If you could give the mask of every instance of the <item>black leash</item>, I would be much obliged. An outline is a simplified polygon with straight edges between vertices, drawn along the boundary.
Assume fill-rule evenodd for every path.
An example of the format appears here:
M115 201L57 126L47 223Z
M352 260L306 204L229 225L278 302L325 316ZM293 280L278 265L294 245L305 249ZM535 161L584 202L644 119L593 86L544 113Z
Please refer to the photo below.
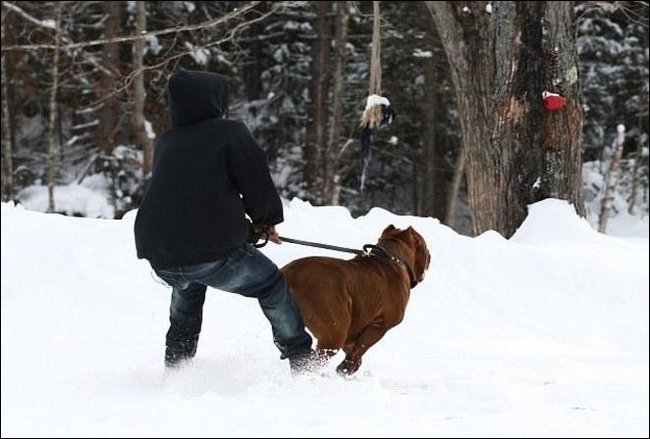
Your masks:
M350 253L358 255L366 255L370 252L366 250L366 245L364 246L364 250L355 249L313 242L284 237L280 237L280 241L296 244L326 249L344 252Z

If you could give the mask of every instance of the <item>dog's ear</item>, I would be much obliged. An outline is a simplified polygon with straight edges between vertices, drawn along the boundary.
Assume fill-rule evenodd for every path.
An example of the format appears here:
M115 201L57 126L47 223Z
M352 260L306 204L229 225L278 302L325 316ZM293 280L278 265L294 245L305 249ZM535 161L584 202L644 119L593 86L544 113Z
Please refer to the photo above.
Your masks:
M418 234L412 226L409 226L406 230L405 232L407 236L410 243L414 245L418 245Z
M388 226L383 230L381 236L384 236L397 229L392 224Z

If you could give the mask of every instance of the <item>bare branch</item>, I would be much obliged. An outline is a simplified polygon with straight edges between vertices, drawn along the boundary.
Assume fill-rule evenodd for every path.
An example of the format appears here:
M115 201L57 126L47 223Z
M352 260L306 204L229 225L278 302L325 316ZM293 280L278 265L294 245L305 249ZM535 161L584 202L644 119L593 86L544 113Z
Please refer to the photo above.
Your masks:
M136 69L126 75L119 88L107 95L90 104L91 108L99 105L109 97L113 95L129 89L134 78L138 75L145 71L158 71L172 62L177 60L192 53L194 49L188 49L168 57L157 63L152 65L144 66L140 69ZM274 4L269 11L255 18L239 24L229 31L226 35L219 39L201 47L206 48L220 45L226 42L232 41L237 34L239 32L255 23L263 20L277 12L281 6ZM172 47L176 45L175 42Z
M59 47L58 49L67 49L80 48L115 43L133 41L148 38L148 37L201 29L218 25L243 15L258 5L261 1L252 1L239 8L234 8L231 12L215 19L196 24L144 32L138 35L127 36L95 40L75 43L69 42ZM56 45L50 44L33 44L29 45L17 45L2 47L2 51L15 50L57 49ZM30 16L16 6L10 3L2 2L2 7L7 7L15 11L20 10L19 14L33 23L41 25L41 27L50 28L42 23L47 23Z
M45 28L49 30L56 30L54 21L50 20L40 20L30 15L21 8L15 4L3 1L2 6L18 14L25 19L38 26Z
M30 15L19 7L11 3L6 2L2 2L2 6L18 14L22 17L40 27L50 30L54 29L54 22L50 23L50 20L40 20ZM111 71L105 67L91 54L85 53L84 55L87 59L88 62L106 74L113 75ZM60 38L64 45L59 46L57 50L61 49L65 50L67 44L71 44L71 40L66 36L61 33ZM57 48L55 45L45 45L52 49ZM70 55L70 51L66 50L66 54ZM4 48L3 46L2 50L8 49L10 48ZM62 29L58 31L62 33ZM8 47L14 47L13 45Z

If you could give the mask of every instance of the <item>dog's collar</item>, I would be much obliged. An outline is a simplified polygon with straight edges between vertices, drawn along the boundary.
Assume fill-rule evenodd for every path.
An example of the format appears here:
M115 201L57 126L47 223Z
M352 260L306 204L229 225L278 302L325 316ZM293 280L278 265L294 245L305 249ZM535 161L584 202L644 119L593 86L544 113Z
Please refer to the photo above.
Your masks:
M409 277L410 283L410 289L414 288L418 283L417 279L413 270L403 259L396 255L390 252L383 247L379 245L365 244L363 247L363 256L369 256L373 254L381 254L385 256L394 262L402 267L406 270Z

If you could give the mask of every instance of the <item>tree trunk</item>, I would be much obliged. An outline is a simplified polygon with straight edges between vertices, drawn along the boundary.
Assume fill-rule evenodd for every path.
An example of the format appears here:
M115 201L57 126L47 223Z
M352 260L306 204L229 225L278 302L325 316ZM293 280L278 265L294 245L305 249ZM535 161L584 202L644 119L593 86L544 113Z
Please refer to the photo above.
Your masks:
M548 1L546 5L544 18L547 25L542 39L544 79L547 87L555 87L549 91L558 93L567 98L567 106L561 111L545 111L542 138L543 166L539 198L551 197L565 199L573 204L578 214L582 216L586 214L583 197L581 145L583 121L582 97L578 73L578 58L575 31L574 2Z
M315 2L316 12L316 18L315 29L316 37L312 44L311 84L309 92L308 122L305 145L305 158L304 179L309 197L318 204L322 203L322 180L321 171L323 160L323 152L326 142L326 135L328 110L327 101L329 90L329 72L328 68L330 57L330 42L329 20L327 15L331 9L331 1Z
M7 85L8 83L8 78L5 60L7 55L2 51L1 60L1 85L2 107L2 190L1 190L3 202L13 201L14 197L13 170L13 158L11 136L11 121L9 109L9 98ZM5 41L5 14L2 15L1 37L3 42Z
M599 217L599 226L598 231L601 233L605 233L608 219L613 203L615 197L621 158L623 150L625 138L625 126L621 124L617 128L617 136L609 163L609 167L605 179L605 194L601 203L601 211Z
M436 167L434 150L436 142L435 115L436 108L435 95L435 88L437 85L435 82L435 66L432 58L429 58L424 65L424 107L421 112L422 118L422 126L424 127L422 151L418 166L421 168L420 174L421 186L419 193L419 206L418 215L434 217L434 200L436 189L434 183L435 166Z
M446 215L444 223L453 229L456 221L456 206L463 177L465 175L466 153L465 149L461 143L453 173L452 178L447 195L447 202Z
M143 176L146 179L152 168L153 158L153 139L149 137L149 133L145 124L147 123L144 113L146 95L144 79L144 61L143 63L145 40L143 39L134 40L133 47L133 68L135 72L133 83L133 111L131 117L131 127L136 143L143 149ZM146 31L146 1L136 1L136 27L135 31L138 36Z
M549 25L555 38L566 38L573 24L557 21L568 17L554 10L562 7L559 2L427 2L447 54L456 91L463 145L467 155L466 172L469 202L475 235L493 229L510 238L527 215L527 205L546 197L555 196L571 200L580 213L584 212L581 195L580 174L580 157L570 148L579 145L582 116L579 99L579 89L570 72L563 71L561 75L570 79L569 105L559 114L546 114L542 104L545 67L543 56L543 36L542 21L547 15L547 3L554 3L548 13ZM543 155L545 148L557 150L553 155L554 171L563 175L550 182L546 170L550 160ZM566 51L572 50L570 41L561 40L561 47ZM552 136L555 143L549 144L544 136ZM564 53L560 57L570 59L571 55Z
M425 128L424 133L421 166L421 179L422 185L420 207L420 215L434 217L444 220L446 216L446 204L447 182L444 174L446 170L445 151L444 145L437 139L436 130L439 109L437 105L439 81L434 58L429 58L424 67L424 79L425 85L424 96L425 106L422 111L422 123Z
M96 140L99 150L106 155L110 155L117 143L117 135L120 110L119 102L116 95L117 91L117 78L119 74L118 64L119 60L119 43L109 43L102 46L102 64L106 69L100 71L99 91L98 95L104 97L102 106L98 111L99 127ZM122 2L118 1L101 2L106 17L104 38L113 38L120 35Z
M642 97L639 101L638 126L637 144L632 172L632 181L630 185L630 193L628 201L628 212L631 216L634 214L640 177L639 172L643 159L643 128L642 119L643 111L642 104L644 100ZM647 106L647 99L645 104Z
M264 68L263 63L263 49L264 45L259 37L264 35L265 22L256 22L251 25L243 34L251 40L248 46L251 61L247 62L243 71L243 81L245 85L246 96L248 101L258 100L262 96L263 90L262 76ZM261 13L267 12L268 8L266 4L260 4L255 8Z
M334 87L332 93L332 117L329 126L327 149L325 154L324 173L323 177L325 185L324 190L324 202L331 205L339 205L340 183L340 177L338 174L338 156L341 130L343 86L345 82L344 76L347 50L346 46L347 40L349 18L348 1L340 1L335 3L337 10L336 33L334 42L334 46L336 51L336 59L333 80Z
M47 174L48 196L48 205L47 212L55 212L54 193L54 188L58 171L60 146L57 134L58 133L57 124L58 117L57 106L57 93L59 81L59 62L60 52L59 48L61 41L61 19L63 2L54 2L55 40L55 47L53 51L51 81L49 104L48 139Z

